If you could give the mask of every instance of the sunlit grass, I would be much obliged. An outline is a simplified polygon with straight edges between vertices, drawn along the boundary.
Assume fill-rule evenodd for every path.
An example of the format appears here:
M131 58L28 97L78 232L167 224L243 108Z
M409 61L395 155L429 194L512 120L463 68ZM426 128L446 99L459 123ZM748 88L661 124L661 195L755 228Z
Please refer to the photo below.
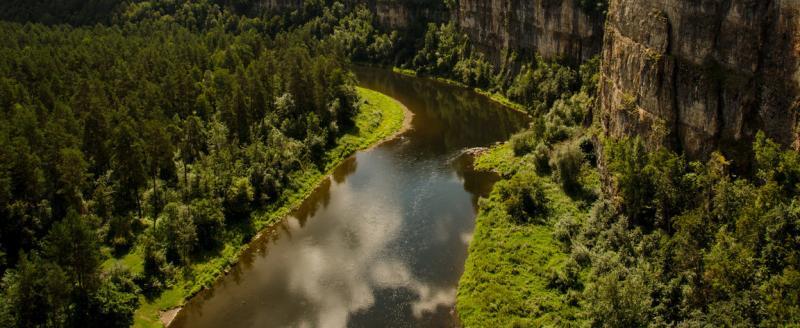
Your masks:
M526 114L528 113L524 105L522 105L509 99L501 93L493 92L479 88L473 88L473 91L486 97L492 101L509 108ZM465 88L468 88L469 86L461 82L450 79L437 76L424 76L425 78L449 85ZM397 67L393 67L393 72L404 75L413 77L417 77L421 75L416 71L411 69L406 69Z
M577 323L578 306L570 303L566 294L548 287L548 275L551 270L562 266L569 257L562 247L553 237L553 226L561 218L567 216L582 220L588 217L588 208L582 208L580 202L572 199L548 176L538 177L548 200L549 215L545 224L519 224L509 217L496 189L487 199L481 200L473 238L470 244L468 258L458 288L457 311L464 327L514 327L563 326ZM509 144L503 144L482 155L476 162L476 169L492 170L504 177L509 177L521 170L534 170L534 166L525 159L514 156Z

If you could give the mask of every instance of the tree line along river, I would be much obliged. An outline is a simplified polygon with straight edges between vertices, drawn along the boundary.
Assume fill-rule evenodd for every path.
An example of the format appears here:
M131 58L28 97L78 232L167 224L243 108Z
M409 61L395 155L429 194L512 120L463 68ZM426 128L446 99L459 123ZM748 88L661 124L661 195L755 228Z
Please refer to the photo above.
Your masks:
M381 92L400 101L414 114L410 129L395 139L372 149L358 153L341 164L326 181L290 216L252 242L237 265L211 288L191 299L170 326L177 327L449 327L458 325L455 309L456 287L464 265L477 211L477 198L488 194L496 178L493 174L473 170L466 149L492 145L523 129L527 121L523 114L509 110L472 91L425 79L403 76L384 69L355 67L361 86Z

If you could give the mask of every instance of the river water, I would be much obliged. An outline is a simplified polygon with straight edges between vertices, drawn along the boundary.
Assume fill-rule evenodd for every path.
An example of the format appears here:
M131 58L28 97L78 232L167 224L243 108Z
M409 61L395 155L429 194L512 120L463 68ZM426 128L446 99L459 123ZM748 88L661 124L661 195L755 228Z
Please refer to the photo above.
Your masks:
M477 198L487 194L496 179L493 175L472 171L470 155L463 154L464 149L491 145L522 129L526 121L523 115L506 109L473 92L433 81L402 76L383 69L355 68L360 84L388 95L400 101L414 113L411 129L394 140L367 151L360 152L344 162L291 216L253 242L238 264L212 288L192 298L170 327L458 327L454 309L457 283L462 272L475 220Z

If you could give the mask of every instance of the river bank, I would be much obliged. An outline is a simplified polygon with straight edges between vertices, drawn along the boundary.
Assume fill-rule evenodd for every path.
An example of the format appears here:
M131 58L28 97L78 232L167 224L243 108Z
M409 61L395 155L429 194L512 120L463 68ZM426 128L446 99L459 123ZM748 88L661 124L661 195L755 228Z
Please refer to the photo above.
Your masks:
M591 204L569 195L548 175L536 177L537 183L541 188L547 200L547 213L543 222L533 223L518 223L509 215L499 185L508 181L516 174L536 175L535 168L529 157L515 157L511 144L507 142L476 157L476 169L496 172L503 178L496 184L489 197L481 200L474 233L464 271L458 286L457 309L461 322L467 327L546 326L580 322L578 304L573 303L570 296L553 287L553 280L569 261L568 251L556 238L556 223L563 217L569 217L576 222L581 222L590 216ZM598 184L596 172L585 169L581 178L592 188Z
M369 148L395 137L410 127L410 117L408 109L398 101L373 90L358 87L358 93L365 101L355 119L356 125L355 132L340 137L335 148L327 152L325 169L310 168L297 174L294 178L298 187L284 192L275 204L254 214L250 223L252 230L262 231L280 221L295 208L324 181L328 178L333 169L357 151ZM219 253L206 256L178 274L174 283L156 297L150 299L142 297L140 306L135 315L134 327L160 327L168 324L179 312L174 310L181 306L186 300L212 284L234 264L237 263L240 255L250 240L257 238L257 234L251 238L240 238L225 241L224 245ZM141 269L136 267L144 264L140 254L135 251L118 260L129 265L134 272Z
M323 326L340 327L352 326L375 327L399 325L448 327L458 325L454 312L457 282L462 273L469 237L473 231L477 198L487 196L496 178L495 174L473 171L470 157L461 155L465 149L488 146L507 139L525 126L525 117L469 90L424 79L409 78L384 69L355 67L360 85L385 94L403 103L414 113L413 127L399 138L351 157L333 171L333 176L308 196L301 206L251 244L226 276L187 302L170 327L174 328Z

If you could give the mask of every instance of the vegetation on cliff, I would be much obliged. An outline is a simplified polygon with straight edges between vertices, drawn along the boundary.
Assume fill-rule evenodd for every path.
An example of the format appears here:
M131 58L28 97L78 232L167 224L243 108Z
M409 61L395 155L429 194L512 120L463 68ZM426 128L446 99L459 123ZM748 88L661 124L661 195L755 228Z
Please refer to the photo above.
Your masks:
M507 50L497 64L475 48L454 22L416 22L407 31L387 31L377 26L375 14L365 6L326 1L305 1L302 7L280 14L254 15L250 1L11 1L0 5L2 19L51 25L0 23L0 228L0 270L2 277L1 326L128 326L135 320L141 326L158 326L157 311L174 306L209 283L236 258L240 247L263 227L281 217L343 157L399 129L403 109L372 91L357 89L345 63L352 61L392 66L407 74L436 77L475 89L530 113L531 127L478 159L477 167L497 171L502 177L489 198L482 199L475 234L458 293L458 314L467 327L559 325L624 326L778 326L800 322L800 212L797 208L800 158L759 134L752 148L752 171L732 174L730 161L716 152L705 162L694 162L666 149L646 149L639 138L607 139L591 116L599 81L598 58L574 65ZM582 9L602 15L606 1L579 1ZM624 95L623 106L634 110L635 95Z

